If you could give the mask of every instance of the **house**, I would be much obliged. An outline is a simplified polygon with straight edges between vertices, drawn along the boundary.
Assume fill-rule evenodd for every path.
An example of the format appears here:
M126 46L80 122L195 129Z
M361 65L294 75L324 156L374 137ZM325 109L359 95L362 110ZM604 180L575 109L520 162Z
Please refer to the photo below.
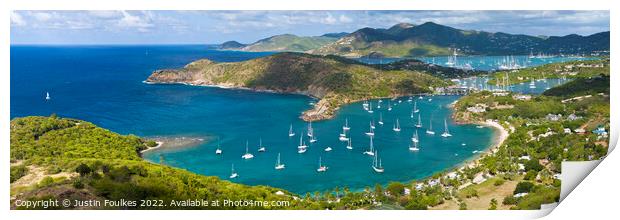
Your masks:
M559 121L561 119L562 115L560 114L549 114L545 117L547 120L554 121Z
M574 132L578 134L584 134L585 133L585 129L581 128L577 128L579 129L575 129Z
M519 198L524 196L528 194L529 193L523 192L525 193L519 193L514 195L515 198Z
M474 113L481 113L486 112L486 110L484 106L477 104L476 105L476 106L469 107L468 106L467 111Z
M423 189L424 188L424 184L422 183L418 183L417 185L416 183L415 189L418 190L418 191Z
M411 191L409 188L405 188L404 191L404 195L410 195Z
M458 177L458 174L455 172L451 172L447 174L446 177L450 179L454 179Z
M477 174L476 174L472 181L475 184L479 184L485 182L487 180L483 173L481 172Z
M531 159L529 155L526 155L519 157L519 160L530 160Z
M565 134L571 134L572 133L570 128L565 128L563 129Z
M570 121L578 120L582 118L581 116L576 116L575 114L571 114L566 118Z
M519 95L515 95L514 94L513 99L517 100L528 101L526 100L531 100L532 96L530 95L525 95L521 94Z

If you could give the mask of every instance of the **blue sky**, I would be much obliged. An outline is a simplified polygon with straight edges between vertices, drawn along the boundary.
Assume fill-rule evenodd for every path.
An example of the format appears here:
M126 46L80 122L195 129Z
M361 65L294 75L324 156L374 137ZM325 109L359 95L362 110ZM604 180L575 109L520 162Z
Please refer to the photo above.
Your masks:
M262 38L285 33L307 36L314 36L332 32L351 32L364 27L387 28L397 23L405 22L419 24L429 21L462 29L519 34L554 36L572 34L586 35L609 30L610 16L608 11L12 11L10 15L11 21L11 44L195 44L210 44L219 43L229 40L236 40L243 43L250 43Z

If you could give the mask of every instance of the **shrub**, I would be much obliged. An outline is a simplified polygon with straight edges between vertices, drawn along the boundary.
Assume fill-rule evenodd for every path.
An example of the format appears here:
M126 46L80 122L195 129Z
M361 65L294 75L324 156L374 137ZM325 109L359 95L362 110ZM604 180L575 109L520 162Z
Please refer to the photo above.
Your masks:
M534 186L534 184L530 182L519 182L516 187L513 193L513 194L524 193L529 193Z
M20 165L18 166L11 166L10 169L10 183L12 183L24 176L27 175L28 171L29 171L27 167L24 165Z

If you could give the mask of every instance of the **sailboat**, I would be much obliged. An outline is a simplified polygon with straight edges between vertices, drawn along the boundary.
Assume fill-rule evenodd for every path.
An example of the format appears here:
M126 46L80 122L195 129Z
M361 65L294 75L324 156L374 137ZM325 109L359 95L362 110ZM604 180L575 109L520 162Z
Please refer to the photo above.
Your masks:
M377 109L381 109L381 104L382 100L378 100L377 105Z
M368 109L369 104L367 100L365 100L363 104L362 103L363 109L367 111Z
M258 152L265 152L266 150L266 149L262 144L262 138L260 138L259 141Z
M288 136L291 137L295 136L295 133L293 131L293 127L291 123L289 130Z
M50 100L51 98L49 92L46 92L46 95L45 100Z
M323 150L326 152L328 152L332 151L332 148L328 146L329 147L327 147Z
M401 130L399 123L399 120L397 119L396 118L396 122L393 128L394 131L398 132L402 131Z
M318 167L317 172L323 172L327 171L328 167L323 165L322 164L321 157L319 157L319 169Z
M444 120L445 130L443 134L440 136L444 137L448 138L446 137L450 137L453 136L449 133L447 124L447 120L445 118Z
M248 142L246 139L246 153L243 155L242 156L243 159L251 159L255 156L253 154L249 153Z
M373 129L375 129L376 128L374 122L374 121L373 119L370 123L370 127Z
M382 159L378 158L378 152L376 152L373 160L373 164L372 167L375 172L379 173L383 173L384 171L384 169L381 164L381 160Z
M348 141L349 139L348 137L347 139L346 133L347 129L346 131L343 127L343 133L340 134L339 140L342 141Z
M370 124L369 131L365 133L366 135L370 136L374 136L375 132L374 134L374 130L372 124Z
M419 142L419 138L417 128L412 138L412 142L417 142L415 143Z
M348 125L348 119L349 118L345 119L345 125L343 126L343 130L350 130L350 127Z
M373 156L376 154L374 152L373 139L371 135L370 140L370 142L369 149L363 153L371 156Z
M309 122L308 125L307 136L312 137L313 135L313 133L312 122Z
M433 135L436 133L432 130L432 115L429 120L429 127L426 131L426 134Z
M421 120L421 116L422 115L418 114L418 123L416 125L417 128L421 128L422 127Z
M346 147L347 149L352 150L353 149L352 144L351 138L349 138L348 145Z
M418 113L419 111L419 109L417 107L417 102L414 102L414 107L413 111L414 113Z
M220 140L218 136L218 144L217 148L215 152L217 155L222 154L222 151L220 147Z
M306 152L307 145L303 142L303 135L300 135L300 139L298 147L298 153L302 153Z
M416 141L412 142L413 145L410 145L409 148L410 151L419 151L418 144L418 142L414 142Z
M235 164L232 164L231 169L231 174L229 178L232 179L237 178L239 175L235 172L234 165Z
M374 111L372 109L372 103L369 104L369 109L366 111L369 113L373 113Z
M277 161L275 167L276 170L280 170L285 168L285 165L281 163L280 158L280 153L278 153Z
M391 111L392 110L391 101L388 101L388 111Z
M529 85L529 88L534 89L536 88L535 82L536 81L532 80Z
M382 113L380 113L380 115L378 123L381 125L385 124L384 123L382 117Z

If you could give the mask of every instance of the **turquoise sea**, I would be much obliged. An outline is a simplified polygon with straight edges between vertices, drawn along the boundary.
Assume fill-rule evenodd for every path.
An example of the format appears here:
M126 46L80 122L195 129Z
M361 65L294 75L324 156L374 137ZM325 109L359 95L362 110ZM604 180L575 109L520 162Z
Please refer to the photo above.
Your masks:
M143 155L148 161L159 162L160 155L164 157L166 164L202 174L228 179L233 163L239 177L230 181L253 185L268 185L282 188L298 193L326 190L345 186L355 190L378 183L385 184L391 181L405 181L424 178L462 163L489 147L493 141L495 131L487 127L479 128L474 125L455 125L449 118L450 110L446 107L460 97L454 96L415 97L411 103L404 97L399 100L384 99L378 109L378 100L371 100L375 113L369 113L362 108L362 103L356 103L342 107L334 119L312 123L317 142L310 144L306 153L298 154L299 136L307 132L308 124L299 119L300 113L312 107L313 99L303 96L177 85L151 85L142 83L154 69L177 68L199 58L207 58L217 61L240 61L271 54L212 50L196 45L179 46L11 46L11 59L11 118L32 115L48 115L55 113L61 116L85 120L118 133L152 137L186 137L203 138L204 142L196 146L179 149L165 149L149 151ZM385 169L385 173L376 173L371 169L372 157L362 154L369 147L369 138L365 133L373 119L376 125L374 144ZM419 108L423 126L418 131L420 142L420 152L410 152L408 148L419 116L410 117L415 102ZM338 138L346 119L349 123L353 149L349 150ZM273 169L279 152L286 167L283 171ZM444 118L452 136L447 139L440 136L444 129ZM247 160L240 158L246 152L246 140L254 158ZM328 172L318 173L319 157L328 168ZM399 133L391 130L397 118L402 129ZM431 123L436 134L432 136L424 133ZM267 152L256 152L261 138ZM218 138L223 152L220 156L215 154ZM292 124L296 136L288 137L288 130ZM45 101L45 93L50 92L51 100ZM386 110L389 102L394 108L390 111ZM329 153L324 150L328 146L333 149ZM381 114L384 125L378 123ZM308 144L308 135L303 138Z

